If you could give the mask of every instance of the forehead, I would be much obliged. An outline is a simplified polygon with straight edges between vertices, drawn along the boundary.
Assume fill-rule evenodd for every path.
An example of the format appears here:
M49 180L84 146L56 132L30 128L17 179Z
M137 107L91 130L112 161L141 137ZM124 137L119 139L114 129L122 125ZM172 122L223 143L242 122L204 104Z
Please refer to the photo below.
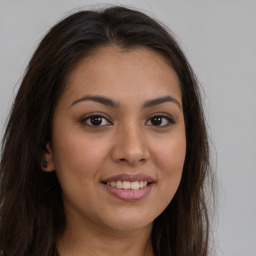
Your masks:
M129 49L122 49L117 46L109 46L97 49L89 56L82 59L75 67L71 73L68 80L66 91L64 95L68 96L74 100L76 97L80 97L86 94L97 94L102 95L120 100L125 99L131 99L139 101L143 98L152 98L169 94L181 101L181 94L178 77L168 60L158 53L149 49L141 47Z

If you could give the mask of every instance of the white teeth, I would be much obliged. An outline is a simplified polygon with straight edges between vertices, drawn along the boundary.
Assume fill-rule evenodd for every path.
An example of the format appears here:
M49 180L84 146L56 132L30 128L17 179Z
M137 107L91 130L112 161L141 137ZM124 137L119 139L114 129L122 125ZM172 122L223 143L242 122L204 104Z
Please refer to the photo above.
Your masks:
M122 187L123 189L122 182L123 181L117 181L116 183L116 187L121 189Z
M147 186L147 181L135 181L131 182L127 181L119 181L121 180L114 182L116 181L107 182L107 186L108 185L112 187L115 187L120 189L129 190L129 189L136 190L143 188Z
M131 182L125 181L123 181L123 189L130 189L131 187Z
M139 187L139 182L137 181L133 182L131 184L131 189L135 190L138 189L139 189L140 185Z

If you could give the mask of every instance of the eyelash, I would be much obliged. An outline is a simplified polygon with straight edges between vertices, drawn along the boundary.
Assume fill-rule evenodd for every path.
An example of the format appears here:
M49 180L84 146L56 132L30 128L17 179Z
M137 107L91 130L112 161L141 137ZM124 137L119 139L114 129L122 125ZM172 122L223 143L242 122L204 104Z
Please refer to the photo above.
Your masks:
M80 124L81 122L82 124L90 127L99 128L110 125L112 125L112 124L106 116L101 113L93 113L89 115L84 117L80 120ZM159 114L155 114L148 119L146 123L148 123L151 119L151 123L153 118L159 117L166 120L168 123L164 125L148 125L150 126L159 127L163 127L161 128L167 127L176 123L174 119L169 116L165 114L157 113ZM101 120L104 119L107 121L107 124L101 125L101 122L100 125L94 125L91 123L91 119L93 118L96 117L101 118ZM87 121L89 120L91 124L88 124Z
M91 114L90 114L82 118L80 121L82 124L87 126L92 127L98 128L103 126L110 125L112 124L106 116L101 113L93 113ZM102 119L102 118L106 120L107 120L108 124L104 125L99 125L99 126L86 123L89 120L93 118L94 117L98 117Z
M152 119L157 117L160 118L158 117L162 118L162 122L163 120L164 118L167 122L167 124L158 126L159 125L154 126L154 125L151 126L158 127L167 127L176 123L174 119L171 117L165 114L157 113L159 114L154 114L154 115L150 117L146 123L150 120L152 121Z

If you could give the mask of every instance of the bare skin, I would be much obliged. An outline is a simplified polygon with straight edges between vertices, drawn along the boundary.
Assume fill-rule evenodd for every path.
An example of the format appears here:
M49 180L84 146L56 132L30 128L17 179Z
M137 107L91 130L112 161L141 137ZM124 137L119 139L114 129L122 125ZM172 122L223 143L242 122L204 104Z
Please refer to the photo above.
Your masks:
M105 234L101 231L96 231L94 234L86 232L82 232L78 234L77 231L73 232L68 229L64 235L59 242L58 247L59 254L62 256L72 256L74 255L79 256L85 255L91 256L95 255L100 256L105 256L116 255L120 254L126 256L136 255L141 256L153 256L152 246L150 237L151 233L151 226L149 226L148 229L137 230L133 232L115 232L108 230Z
M159 54L145 48L139 48L128 50L123 50L116 46L98 48L91 56L80 61L70 75L67 86L56 107L53 119L53 131L52 142L47 144L46 161L50 164L44 169L47 173L55 170L61 185L67 225L66 230L58 242L57 246L60 256L106 256L111 255L138 256L153 255L151 236L153 222L156 217L160 215L171 201L180 183L186 150L186 141L181 92L177 75L168 62ZM136 186L143 180L148 182L140 184L140 188L118 188L117 182L112 186L109 181L117 175L125 175L120 181L123 186L125 181L130 186Z

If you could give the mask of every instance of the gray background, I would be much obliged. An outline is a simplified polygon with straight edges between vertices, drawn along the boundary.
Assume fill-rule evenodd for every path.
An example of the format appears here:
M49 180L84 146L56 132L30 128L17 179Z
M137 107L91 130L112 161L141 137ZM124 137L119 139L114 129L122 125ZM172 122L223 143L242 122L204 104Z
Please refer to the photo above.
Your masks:
M46 0L42 1L28 0L0 0L0 107L0 139L3 132L6 117L28 61L40 40L46 32L57 20L78 8L85 7L92 4L101 3L123 4L136 7L164 22L176 35L199 79L204 89L205 94L204 99L211 137L213 142L212 148L213 152L212 156L219 183L218 196L218 206L215 221L210 221L213 225L216 251L216 255L235 256L256 256L256 169L255 165L256 153L256 141L255 137L256 127L256 86L255 82L256 64L256 0L178 0L110 1L106 2L74 0Z

